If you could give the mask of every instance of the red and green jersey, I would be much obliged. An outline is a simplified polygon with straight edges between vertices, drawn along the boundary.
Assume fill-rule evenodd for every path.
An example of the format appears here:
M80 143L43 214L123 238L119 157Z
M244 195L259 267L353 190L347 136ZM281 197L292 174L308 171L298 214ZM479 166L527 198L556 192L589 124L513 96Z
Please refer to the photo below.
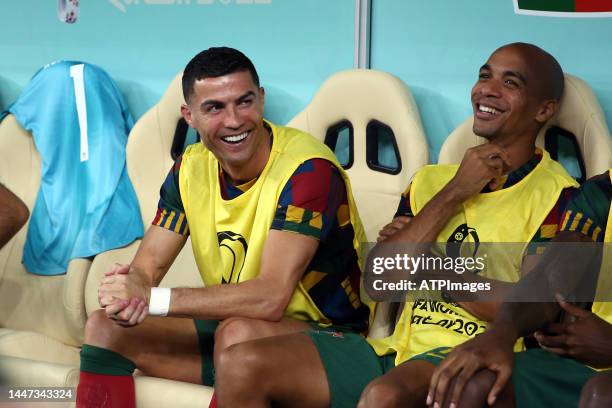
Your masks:
M610 179L609 172L607 171L602 174L592 177L583 184L578 192L569 203L563 217L563 221L560 229L563 231L575 231L591 237L594 242L603 242L609 214L612 196L612 186Z

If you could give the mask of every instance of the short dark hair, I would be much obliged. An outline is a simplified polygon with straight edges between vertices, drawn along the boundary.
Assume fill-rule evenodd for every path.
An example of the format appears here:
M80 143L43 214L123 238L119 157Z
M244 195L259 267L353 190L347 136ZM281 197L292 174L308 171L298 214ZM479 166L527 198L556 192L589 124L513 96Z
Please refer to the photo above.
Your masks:
M253 64L249 58L241 52L235 49L228 47L212 47L197 54L187 65L184 70L182 78L182 85L183 93L186 103L193 94L194 83L199 80L212 77L218 77L241 71L249 71L253 81L258 88L260 86L259 77Z

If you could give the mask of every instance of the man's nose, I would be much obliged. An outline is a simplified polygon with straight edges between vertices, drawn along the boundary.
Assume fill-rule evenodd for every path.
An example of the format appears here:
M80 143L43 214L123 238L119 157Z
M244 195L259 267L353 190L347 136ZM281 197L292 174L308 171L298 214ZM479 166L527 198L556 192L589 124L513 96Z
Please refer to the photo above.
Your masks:
M484 96L490 96L499 97L501 93L502 82L496 79L491 79L487 81L480 83L479 92Z
M226 108L226 114L224 118L224 123L225 127L236 129L240 128L242 125L242 120L240 115L236 107L232 105Z

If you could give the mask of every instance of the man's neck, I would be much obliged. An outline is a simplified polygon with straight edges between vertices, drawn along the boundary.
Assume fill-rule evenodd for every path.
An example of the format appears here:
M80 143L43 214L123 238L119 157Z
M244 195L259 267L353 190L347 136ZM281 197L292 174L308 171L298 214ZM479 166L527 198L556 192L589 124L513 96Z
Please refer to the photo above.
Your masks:
M535 151L535 137L527 139L528 138L512 137L514 138L495 139L490 142L504 149L508 155L511 162L509 168L504 169L505 174L511 173L527 163L534 155ZM529 139L529 143L525 141Z
M272 143L271 131L265 125L262 130L265 134L256 154L254 156L251 161L244 166L239 167L235 167L227 165L222 165L223 171L229 178L233 185L242 185L258 177L263 171L269 159Z
M233 185L237 186L245 184L254 179L258 177L262 172L265 165L260 169L256 169L256 172L249 169L245 169L244 171L238 170L233 171L229 169L224 169L224 172L227 176L229 180Z

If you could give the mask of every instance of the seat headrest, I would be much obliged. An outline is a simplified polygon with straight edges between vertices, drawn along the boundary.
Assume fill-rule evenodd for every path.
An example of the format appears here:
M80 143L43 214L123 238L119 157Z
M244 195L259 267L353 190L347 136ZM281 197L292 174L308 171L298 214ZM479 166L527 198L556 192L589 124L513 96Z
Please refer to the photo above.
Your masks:
M574 135L585 165L587 179L612 167L612 143L604 114L592 90L586 82L570 74L565 74L565 90L558 109L555 114L540 131L536 140L536 145L544 148L544 140L546 132L553 126L559 127ZM484 138L475 135L472 130L473 118L472 116L460 125L450 134L441 148L438 163L459 163L468 148L486 142Z
M374 241L380 227L391 220L399 202L400 195L407 186L414 172L428 162L428 149L417 106L408 88L399 78L384 72L372 70L348 70L333 75L321 87L306 108L287 124L305 131L324 141L329 129L341 122L349 123L352 128L353 139L348 148L352 150L353 163L347 168L358 207L369 239ZM381 154L388 153L392 156L399 155L397 171L386 172L377 167L377 159ZM367 136L369 127L369 141Z
M172 144L178 122L181 118L180 107L184 101L181 81L183 73L179 73L174 78L156 105L150 109L137 121L129 135L126 150L126 156L128 172L139 200L141 212L145 226L149 225L155 214L159 193L159 188L174 162L171 155Z

